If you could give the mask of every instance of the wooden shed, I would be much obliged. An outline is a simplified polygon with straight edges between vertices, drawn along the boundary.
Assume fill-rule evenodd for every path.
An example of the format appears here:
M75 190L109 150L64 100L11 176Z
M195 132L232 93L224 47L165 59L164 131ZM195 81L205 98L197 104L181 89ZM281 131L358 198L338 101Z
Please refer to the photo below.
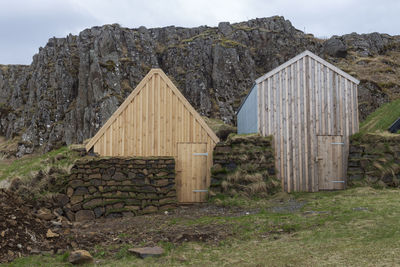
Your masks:
M344 189L346 182L347 164L349 144L349 136L357 132L359 128L358 113L357 88L359 81L311 52L306 51L257 79L251 91L240 107L237 113L238 133L259 133L265 136L273 134L277 172L282 181L282 186L286 192L299 191L307 191L312 192L322 190Z
M212 165L213 149L219 139L161 69L152 69L144 78L85 147L87 151L92 150L102 156L173 156L176 161L176 185L178 201L183 203L202 202L206 200L207 192L210 182L210 169Z

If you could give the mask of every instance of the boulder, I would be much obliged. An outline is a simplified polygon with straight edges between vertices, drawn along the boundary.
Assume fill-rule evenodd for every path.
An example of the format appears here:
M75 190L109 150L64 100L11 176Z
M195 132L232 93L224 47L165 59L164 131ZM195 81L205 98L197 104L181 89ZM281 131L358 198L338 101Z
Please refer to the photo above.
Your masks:
M68 261L72 264L86 264L91 263L93 262L93 258L89 252L85 250L78 250L71 252L70 257L69 255Z
M323 53L327 55L335 57L339 57L343 58L346 57L347 53L347 49L345 44L339 39L335 37L332 37L332 38L325 41L322 48Z

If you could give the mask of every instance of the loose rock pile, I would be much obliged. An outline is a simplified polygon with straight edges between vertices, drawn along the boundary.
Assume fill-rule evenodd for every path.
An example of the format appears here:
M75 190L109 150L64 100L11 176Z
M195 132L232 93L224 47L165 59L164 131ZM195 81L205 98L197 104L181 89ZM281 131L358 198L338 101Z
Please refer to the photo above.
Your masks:
M50 221L42 220L38 214L35 214L33 205L25 202L13 193L4 190L0 190L0 262L5 262L10 261L17 257L32 253L38 253L42 251L54 251L65 247L63 240L49 228L52 226ZM55 235L51 237L46 236L49 230Z

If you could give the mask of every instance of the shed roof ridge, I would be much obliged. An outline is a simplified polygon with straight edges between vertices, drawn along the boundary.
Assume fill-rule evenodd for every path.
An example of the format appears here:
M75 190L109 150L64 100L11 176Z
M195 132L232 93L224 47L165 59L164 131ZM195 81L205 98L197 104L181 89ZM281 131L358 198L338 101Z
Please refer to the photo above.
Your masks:
M309 56L320 63L343 76L348 79L357 84L359 84L360 81L344 71L325 60L308 50L306 50L301 53L287 61L270 71L260 77L256 79L256 83L259 83L270 77L278 72L304 57Z

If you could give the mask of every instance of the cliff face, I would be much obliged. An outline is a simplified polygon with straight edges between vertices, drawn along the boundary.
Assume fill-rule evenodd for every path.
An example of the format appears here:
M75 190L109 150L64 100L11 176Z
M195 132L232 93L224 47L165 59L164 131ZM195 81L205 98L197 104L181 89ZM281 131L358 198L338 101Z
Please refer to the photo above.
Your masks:
M331 38L325 41L317 39L294 28L290 22L281 17L271 17L234 24L220 23L218 27L208 27L188 28L170 27L151 29L144 28L132 29L123 28L118 25L107 25L84 30L77 36L70 35L65 38L52 38L34 57L31 66L20 66L14 65L0 66L0 134L10 138L17 135L21 136L17 155L29 154L36 146L48 150L66 144L82 141L93 136L152 67L160 67L170 76L192 105L203 115L220 118L229 123L234 123L234 113L256 78L301 52L307 49L327 58L331 62L343 68L348 67L359 57L373 57L394 51L399 51L399 38L379 34L363 35L354 34ZM374 106L386 102L392 97L374 80L367 77L360 86L360 105L374 98ZM367 105L361 109L361 118L375 108Z

